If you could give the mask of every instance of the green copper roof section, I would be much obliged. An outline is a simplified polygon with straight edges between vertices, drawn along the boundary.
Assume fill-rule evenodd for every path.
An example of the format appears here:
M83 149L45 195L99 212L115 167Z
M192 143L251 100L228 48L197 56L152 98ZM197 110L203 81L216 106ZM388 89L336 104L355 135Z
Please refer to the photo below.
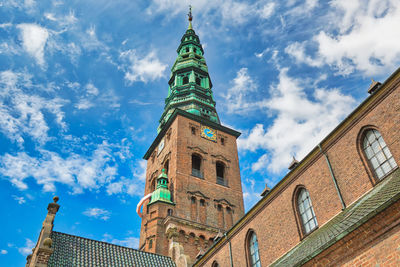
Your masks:
M179 46L177 50L178 55L176 60L171 69L168 92L168 96L165 100L165 106L164 111L159 122L160 122L157 132L159 133L165 125L169 118L173 113L175 109L179 109L184 110L199 117L203 117L210 121L221 124L216 109L216 103L213 96L212 87L212 83L208 72L208 68L204 56L204 52L199 38L193 29L191 22L192 19L191 12L189 12L189 26L182 38Z
M141 251L104 242L53 231L51 234L53 252L49 258L48 267L85 267L89 266L104 267L114 266L125 267L157 267L161 266L170 267L175 267L176 265L170 257L160 255Z
M400 199L400 169L397 169L365 195L328 222L312 233L284 255L269 266L282 266L286 267L293 266L301 266L312 259L325 250L343 238L392 204Z
M174 204L171 200L171 194L168 188L168 177L166 173L165 174L165 169L163 169L161 174L158 176L157 181L157 185L156 190L152 193L151 198L151 199L148 205L150 205L154 203L159 201L171 204Z

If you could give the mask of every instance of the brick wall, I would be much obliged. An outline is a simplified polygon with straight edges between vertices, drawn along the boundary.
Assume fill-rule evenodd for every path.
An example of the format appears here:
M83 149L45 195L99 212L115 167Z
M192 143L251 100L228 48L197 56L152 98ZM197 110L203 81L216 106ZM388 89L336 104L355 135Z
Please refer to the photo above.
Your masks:
M237 150L236 137L227 133L217 130L217 143L200 137L201 124L178 114L164 136L164 148L160 151L157 147L147 162L145 195L153 191L153 181L160 173L168 160L169 188L173 196L173 201L177 205L170 207L174 212L168 221L163 220L168 217L167 208L159 208L159 203L152 204L147 213L146 202L144 208L140 240L140 248L152 237L153 239L153 248L149 250L148 245L144 245L144 250L161 254L168 255L168 246L165 235L165 229L169 222L177 226L179 234L179 242L183 247L185 252L193 261L201 249L206 250L212 244L212 240L217 234L219 230L223 232L244 215L244 209ZM216 162L222 162L225 167L224 176L228 182L228 186L217 184ZM201 157L201 169L202 177L192 176L192 153Z
M316 147L300 164L286 176L284 180L273 189L270 194L259 203L259 208L251 211L243 222L232 232L233 236L231 240L235 266L246 266L245 247L246 234L251 228L257 235L262 266L266 266L273 262L300 242L303 236L300 224L294 206L294 193L299 185L305 187L309 192L319 226L323 225L334 216L341 212L342 206L330 174L326 159ZM385 85L383 89L378 91L370 98L348 119L322 142L322 148L328 156L344 200L347 206L355 201L372 188L377 182L359 146L361 131L366 128L371 127L378 129L391 151L396 163L400 164L400 76L398 72L395 77ZM205 264L200 266L210 266L215 259L223 266L230 266L225 264L227 255L225 243L222 250L217 250L207 255ZM379 248L371 248L370 253L379 253Z

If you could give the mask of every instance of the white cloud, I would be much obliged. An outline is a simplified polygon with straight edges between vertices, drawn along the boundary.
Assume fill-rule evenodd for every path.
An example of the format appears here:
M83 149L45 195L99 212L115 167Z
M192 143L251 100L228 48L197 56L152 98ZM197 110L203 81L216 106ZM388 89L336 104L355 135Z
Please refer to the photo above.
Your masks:
M23 247L18 248L19 253L23 255L24 256L26 256L32 253L32 249L35 247L35 243L31 240L27 238L26 239L25 246Z
M257 90L257 85L250 76L247 68L242 68L237 72L237 76L234 79L232 83L232 87L229 88L225 96L226 101L224 105L229 113L242 113L242 114L254 109L259 108L259 103L254 102L251 98Z
M94 103L93 103L88 99L80 99L78 103L74 106L78 109L81 110L91 109L90 108L94 107Z
M123 52L119 55L123 63L119 68L125 72L125 80L131 84L137 81L147 82L156 80L164 77L164 73L167 65L163 63L157 58L156 54L152 51L148 54L142 58L138 57L136 51L131 49Z
M10 139L20 144L24 142L23 135L28 135L36 141L42 144L46 143L49 139L48 134L49 128L45 118L44 111L48 112L55 117L55 122L64 130L66 127L64 120L65 113L61 110L66 101L59 98L48 99L37 95L32 95L25 92L30 89L35 88L30 79L31 77L25 73L15 73L11 71L0 72L0 131Z
M26 201L24 197L19 197L15 195L11 196L19 203L17 204L24 204Z
M268 112L274 116L272 124L266 128L263 124L257 124L250 132L247 136L239 138L238 145L241 150L246 150L255 151L260 149L265 151L264 155L251 167L255 171L265 168L275 173L287 168L291 160L291 156L294 155L299 159L303 158L314 147L351 111L355 102L352 97L341 94L339 90L318 88L313 92L312 96L308 96L305 92L305 86L309 83L288 76L287 69L281 69L279 76L279 83L271 88L272 92L271 98L267 100L260 100L267 109Z
M43 66L45 62L44 59L44 50L46 42L49 36L49 32L46 28L39 26L35 24L20 24L17 26L21 31L21 37L24 48L28 54L35 58L38 64Z
M83 212L84 215L90 217L97 218L95 219L100 219L105 221L109 219L111 214L111 212L107 210L99 208L89 208Z
M8 253L8 251L4 249L2 249L1 251L0 249L0 254L4 255Z
M105 142L97 146L97 147L90 156L80 155L72 153L65 159L57 153L42 149L40 151L40 157L32 157L23 151L13 155L7 153L0 157L0 172L3 176L8 177L9 181L19 189L24 190L28 188L25 180L30 177L34 178L37 184L42 185L44 191L56 191L55 183L65 184L69 186L73 189L73 193L82 193L84 189L92 190L98 188L111 182L115 177L117 173L117 166L112 155L112 146Z
M312 38L313 39L302 44L295 43L290 45L285 51L293 56L300 62L308 64L312 66L319 66L323 63L327 64L336 69L337 73L343 75L347 75L357 70L367 75L378 75L396 68L400 62L400 46L398 45L400 40L400 7L397 0L393 0L379 1L375 0L365 1L356 1L336 0L331 2L331 11L328 17L335 21L326 25L335 25L332 29L328 29L321 31ZM306 56L304 51L305 46L318 47L317 54L310 56ZM295 50L296 47L300 48L300 52ZM337 17L343 18L338 22Z
M193 6L193 11L195 16L195 20L200 21L210 21L210 19L215 18L221 23L226 26L235 25L242 25L249 22L253 18L267 19L272 15L275 10L275 3L271 1L256 1L256 3L252 4L243 1L227 0L204 1L200 0L184 1L187 3L182 5L182 0L153 0L147 10L147 14L159 13L163 13L168 16L175 16L179 14L183 14L188 11L188 6L189 4ZM197 13L196 10L202 11Z
M108 195L125 193L131 196L135 195L142 196L142 190L140 190L140 187L144 186L146 176L146 172L147 160L139 160L135 165L133 172L133 179L128 179L124 177L118 181L111 183L107 185L107 191Z
M135 237L128 237L124 239L119 239L113 238L113 236L107 233L103 235L103 240L101 241L105 242L115 244L126 247L134 248L138 248L139 244L139 238Z

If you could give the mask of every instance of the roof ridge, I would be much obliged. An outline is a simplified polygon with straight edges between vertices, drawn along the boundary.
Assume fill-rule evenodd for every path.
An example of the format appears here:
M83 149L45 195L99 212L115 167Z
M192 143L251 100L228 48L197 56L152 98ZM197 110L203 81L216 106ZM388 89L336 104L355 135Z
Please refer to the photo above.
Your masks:
M69 234L61 232L56 231L52 231L52 233L60 234L79 238L102 243L118 247L134 250L141 253L154 255L156 256L168 258L172 259L171 258L171 257L154 253L143 251L141 251L141 250L115 244L103 241L93 239L80 236Z

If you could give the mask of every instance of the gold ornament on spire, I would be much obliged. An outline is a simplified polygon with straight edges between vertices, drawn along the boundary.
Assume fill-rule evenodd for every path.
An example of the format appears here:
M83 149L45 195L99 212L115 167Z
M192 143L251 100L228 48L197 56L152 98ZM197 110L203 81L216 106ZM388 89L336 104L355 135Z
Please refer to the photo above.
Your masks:
M192 11L192 7L193 6L189 5L189 13L186 15L188 15L189 25L188 29L192 29L192 18L193 20Z

